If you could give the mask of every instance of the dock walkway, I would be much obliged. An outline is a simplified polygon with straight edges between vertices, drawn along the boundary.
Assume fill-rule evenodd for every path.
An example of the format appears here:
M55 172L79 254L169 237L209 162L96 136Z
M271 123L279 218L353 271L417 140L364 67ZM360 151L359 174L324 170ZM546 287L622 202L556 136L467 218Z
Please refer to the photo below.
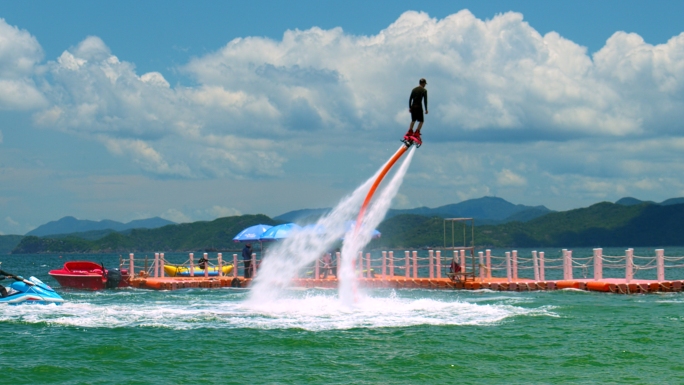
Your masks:
M623 294L666 292L681 292L684 281L666 281L660 282L653 280L634 280L628 283L625 279L606 279L598 280L588 279L545 281L537 281L526 279L520 279L510 282L504 278L479 279L479 278L457 281L447 278L395 278L358 278L359 286L366 288L421 289L448 290L482 290L505 291L530 291L572 289ZM159 290L174 290L192 288L248 288L253 280L242 277L162 277L153 278L147 277L135 277L130 280L130 285L135 288ZM325 288L334 289L338 287L338 280L335 278L317 279L297 278L292 280L292 286L308 288Z

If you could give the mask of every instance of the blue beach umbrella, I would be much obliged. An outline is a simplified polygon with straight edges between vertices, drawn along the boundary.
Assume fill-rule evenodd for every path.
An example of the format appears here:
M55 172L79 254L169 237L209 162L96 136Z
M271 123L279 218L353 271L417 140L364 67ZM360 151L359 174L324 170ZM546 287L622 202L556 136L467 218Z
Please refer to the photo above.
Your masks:
M261 240L261 236L268 230L274 226L259 224L247 228L238 233L233 239L234 242L256 242Z
M285 224L274 226L269 229L261 235L260 240L263 241L273 241L283 239L289 237L292 233L297 231L301 229L301 227L293 222Z

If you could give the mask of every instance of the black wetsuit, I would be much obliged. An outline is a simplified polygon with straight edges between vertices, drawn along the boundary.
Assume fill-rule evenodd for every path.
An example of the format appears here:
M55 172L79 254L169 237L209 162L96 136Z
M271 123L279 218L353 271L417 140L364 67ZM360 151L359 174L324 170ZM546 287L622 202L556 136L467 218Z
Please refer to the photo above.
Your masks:
M251 278L251 257L252 251L251 247L249 247L245 246L242 251L242 254L244 266L244 279Z
M409 100L409 106L411 113L412 121L424 122L422 101L424 100L425 110L428 110L428 98L427 89L420 86L416 86L412 91Z
M0 297L5 298L3 297L7 297L8 293L5 287L1 285L0 286ZM0 281L5 279L7 277L3 276L0 276Z

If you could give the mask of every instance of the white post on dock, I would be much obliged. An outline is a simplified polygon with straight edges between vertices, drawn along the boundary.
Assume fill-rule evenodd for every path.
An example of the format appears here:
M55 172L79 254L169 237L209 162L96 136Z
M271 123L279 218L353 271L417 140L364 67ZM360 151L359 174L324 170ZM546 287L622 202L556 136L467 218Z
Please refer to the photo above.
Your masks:
M208 278L209 266L208 262L207 261L204 265L204 277L207 278ZM204 253L203 256L205 260L208 260L208 253Z
M594 280L597 281L603 279L602 254L602 248L594 248L593 251L594 276Z
M573 278L572 265L572 251L566 250L568 249L563 249L563 262L564 280L572 280Z
M513 279L517 280L518 278L518 255L517 250L513 250L512 253L512 273Z
M432 279L434 278L434 252L433 250L429 250L429 258L428 256L429 262L429 278Z
M418 268L417 255L417 251L412 251L413 265L413 279L418 278Z
M479 253L478 251L479 261L479 276L480 280L483 280L485 277L485 271L484 258L484 254L481 250Z
M441 277L441 252L442 251L438 250L436 252L436 269L437 273L436 276L439 280Z
M165 258L164 253L160 253L160 270L159 268L160 273L160 277L164 278L165 276L165 272L164 268L165 264Z
M389 251L389 277L392 278L394 277L394 256L393 251Z
M252 269L252 274L249 276L253 279L256 277L257 273L256 257L256 253L252 253L251 256L251 264L250 268Z
M223 268L222 253L218 253L217 257L218 271L218 277L223 277Z
M658 282L662 282L665 280L664 259L664 249L656 249L657 271L657 278Z
M512 274L511 257L511 253L509 252L505 252L506 259L507 275L507 281L510 283L512 280Z
M134 253L129 253L129 273L130 277L134 277L135 275L135 274Z
M543 252L539 252L539 267L540 281L545 281L545 268L544 257L545 253L542 251Z
M486 272L487 278L492 278L491 263L491 251L490 249L486 249L486 262L487 274Z
M190 277L194 277L194 260L193 262L194 257L194 253L189 253L189 275Z
M633 250L634 249L630 248L626 250L626 271L625 275L626 283L630 283L630 282L633 278Z
M233 254L233 267L232 271L233 273L233 277L236 278L238 277L238 256L237 254Z
M320 278L320 266L319 261L320 263L320 258L317 258L315 261L315 271L314 275L316 280L319 280Z
M159 257L159 253L155 253L154 255L153 272L153 277L157 278L158 276L158 269Z
M356 258L354 262L355 277L363 277L363 252L359 251ZM358 266L358 269L355 267Z
M387 259L387 251L382 251L382 270L381 277L383 281L386 279L386 275Z
M562 249L562 257L563 275L563 279L565 280L569 279L567 277L567 249Z
M337 277L339 273L339 267L341 259L341 252L336 252L335 255L336 257L334 265L335 267L335 276Z
M405 251L405 278L409 278L410 276L410 261L409 256L410 258L410 253L409 251Z
M366 260L367 272L366 276L367 278L371 278L371 255L370 253L366 253Z
M460 250L460 259L461 271L465 273L467 269L465 268L467 267L466 262L465 250Z
M534 280L537 282L541 281L540 280L538 260L537 251L532 251L533 266L534 276Z

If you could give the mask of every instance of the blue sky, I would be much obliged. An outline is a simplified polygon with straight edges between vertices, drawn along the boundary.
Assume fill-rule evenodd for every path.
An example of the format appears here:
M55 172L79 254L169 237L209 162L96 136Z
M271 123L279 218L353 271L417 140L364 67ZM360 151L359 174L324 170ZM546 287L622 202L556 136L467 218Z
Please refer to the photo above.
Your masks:
M0 174L0 234L23 234L46 222L71 214L79 219L128 221L157 215L178 222L206 220L229 215L260 213L275 216L294 209L332 206L370 176L392 154L408 124L407 98L420 76L429 79L430 113L426 118L424 140L393 207L434 207L492 194L513 202L564 210L628 196L657 201L684 195L682 166L684 98L684 3L679 1L375 1L262 1L242 2L120 1L108 3L85 1L10 1L0 4Z

